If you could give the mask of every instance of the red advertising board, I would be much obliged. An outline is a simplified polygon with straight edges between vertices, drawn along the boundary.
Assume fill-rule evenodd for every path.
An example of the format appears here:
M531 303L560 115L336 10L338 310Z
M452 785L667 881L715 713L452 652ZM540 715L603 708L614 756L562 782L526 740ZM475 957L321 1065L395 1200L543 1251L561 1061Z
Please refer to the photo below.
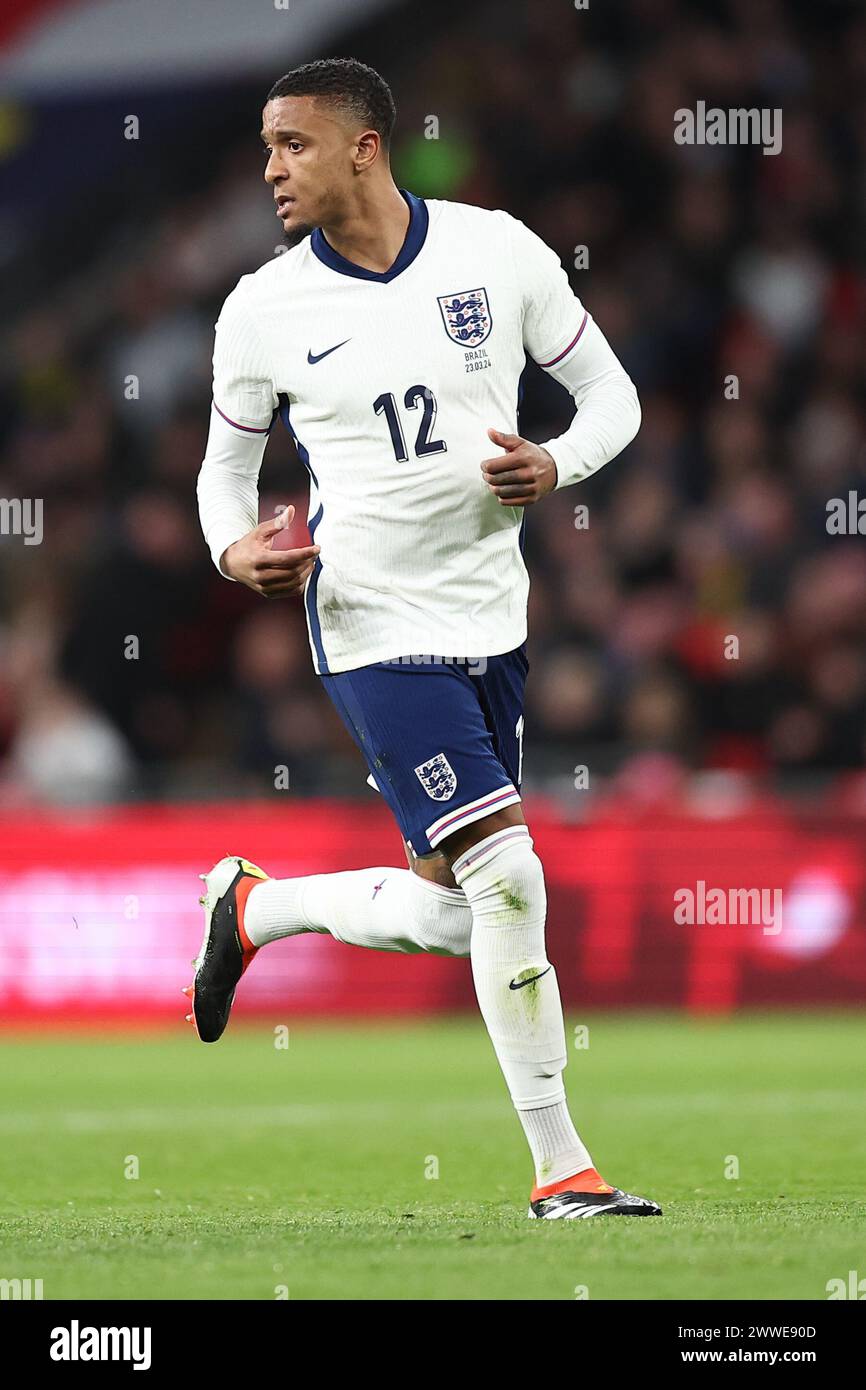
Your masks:
M764 803L724 816L610 806L588 822L569 825L550 805L528 805L528 819L546 870L549 905L548 951L557 968L564 1000L570 1008L683 1007L697 1011L725 1011L740 1006L858 1004L866 992L866 823L858 814L798 817L783 806ZM187 1007L180 988L189 981L202 930L198 875L224 853L244 853L278 877L401 863L402 849L389 817L378 804L318 801L100 810L70 815L26 814L0 821L3 875L0 884L0 1017L10 1023L180 1021ZM237 1012L285 1021L300 1014L400 1014L472 1007L473 994L467 961L362 950L310 934L273 944L256 960L239 993Z

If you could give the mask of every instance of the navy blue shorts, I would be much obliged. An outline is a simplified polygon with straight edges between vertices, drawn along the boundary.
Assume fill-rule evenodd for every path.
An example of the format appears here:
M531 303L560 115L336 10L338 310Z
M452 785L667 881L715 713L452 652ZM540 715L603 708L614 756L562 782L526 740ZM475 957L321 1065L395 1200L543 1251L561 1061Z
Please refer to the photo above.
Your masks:
M398 822L402 834L417 855L430 853L452 832L520 800L524 689L528 666L524 646L509 653L461 663L408 657L320 677L323 685L368 764L371 782L382 794Z

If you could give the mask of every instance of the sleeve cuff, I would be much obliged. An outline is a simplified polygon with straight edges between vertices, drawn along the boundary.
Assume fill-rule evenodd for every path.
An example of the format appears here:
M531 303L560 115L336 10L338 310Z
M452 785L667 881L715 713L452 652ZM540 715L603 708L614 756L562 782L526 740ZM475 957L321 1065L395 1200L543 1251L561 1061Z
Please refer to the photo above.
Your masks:
M557 482L554 490L559 490L572 484L581 476L581 468L575 468L573 462L569 456L571 452L561 436L542 443L540 447L546 450L552 457L556 466L557 474Z
M237 527L227 526L219 526L210 531L207 541L214 564L222 577L228 579L232 582L237 582L223 570L220 563L222 556L230 545L241 538L247 531L239 531Z

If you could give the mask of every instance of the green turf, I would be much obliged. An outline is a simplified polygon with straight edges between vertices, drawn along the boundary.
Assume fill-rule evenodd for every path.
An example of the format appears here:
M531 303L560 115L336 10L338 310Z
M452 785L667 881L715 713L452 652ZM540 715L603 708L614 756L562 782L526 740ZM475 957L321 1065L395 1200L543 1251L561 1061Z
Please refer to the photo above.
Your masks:
M607 1179L662 1202L663 1219L541 1223L525 1220L530 1175L524 1143L480 1020L375 1026L292 1026L287 1050L276 1049L270 1029L233 1027L218 1046L204 1047L189 1035L3 1037L0 1073L0 1278L42 1278L45 1298L274 1298L282 1285L291 1299L573 1299L583 1286L591 1299L825 1299L827 1280L866 1270L863 1023L849 1015L766 1015L722 1021L608 1015L590 1018L589 1049L572 1051L566 1079L577 1124ZM724 1177L729 1155L739 1160L739 1180ZM129 1155L137 1156L140 1177L123 1176Z

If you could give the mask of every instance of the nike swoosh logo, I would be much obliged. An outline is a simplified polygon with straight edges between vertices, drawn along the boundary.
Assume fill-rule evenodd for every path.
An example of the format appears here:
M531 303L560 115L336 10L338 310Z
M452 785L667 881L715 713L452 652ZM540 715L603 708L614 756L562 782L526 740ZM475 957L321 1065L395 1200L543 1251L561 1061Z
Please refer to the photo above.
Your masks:
M309 349L307 359L308 363L312 365L317 363L344 345L351 340L343 340L343 341L321 353L315 355Z
M541 978L548 973L552 966L549 965L546 970L538 974L516 982L514 981L509 982L509 989L514 990L519 989Z

